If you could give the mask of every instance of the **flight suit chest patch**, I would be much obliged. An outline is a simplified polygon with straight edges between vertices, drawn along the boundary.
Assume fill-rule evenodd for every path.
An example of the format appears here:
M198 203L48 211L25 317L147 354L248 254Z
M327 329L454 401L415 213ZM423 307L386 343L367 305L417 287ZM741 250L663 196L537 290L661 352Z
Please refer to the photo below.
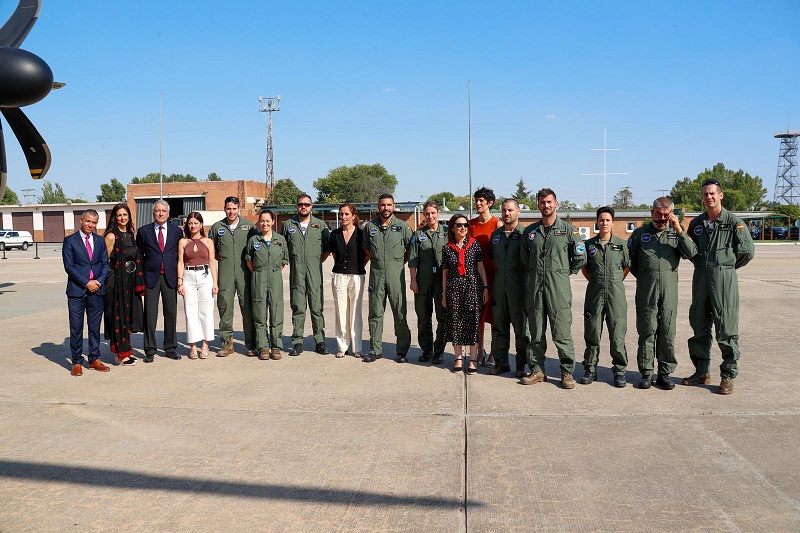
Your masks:
M311 229L320 229L320 225L318 224L312 224L308 227Z
M509 235L509 239L512 240L520 240L522 237L523 236L519 233L512 233Z
M402 231L402 229L400 226L396 225L391 225L391 231L398 232Z
M281 241L272 241L272 244L276 246L282 246L283 244L283 242Z
M290 226L288 230L288 231L290 234L294 234L297 230L298 229L294 226Z
M732 229L732 225L730 223L726 223L724 224L720 224L718 225L718 229L722 231L729 231Z
M650 242L652 235L648 233L645 233L641 235L641 241L644 243Z
M694 234L697 236L701 235L703 233L703 229L702 225L699 225L695 227Z
M666 237L669 239L675 240L678 239L678 234L676 233L667 233Z
M253 243L253 247L255 250L259 250L261 247L261 243L259 242L255 242Z
M588 255L591 257L595 256L597 253L597 248L594 246L589 246L588 249Z
M610 250L615 251L622 251L623 249L621 245L613 244L610 245Z
M220 228L218 231L218 235L220 236L224 236L225 234L225 230L224 228Z
M528 239L532 241L535 239L535 231L534 233L533 231L528 234Z
M568 233L564 230L554 230L554 235L559 236L564 236Z
M422 242L426 241L428 238L426 234L423 233L419 235L419 241Z
M492 239L492 243L496 245L500 243L501 239L500 235L495 235Z
M374 237L375 236L376 236L378 231L377 228L374 227L369 230L369 234Z

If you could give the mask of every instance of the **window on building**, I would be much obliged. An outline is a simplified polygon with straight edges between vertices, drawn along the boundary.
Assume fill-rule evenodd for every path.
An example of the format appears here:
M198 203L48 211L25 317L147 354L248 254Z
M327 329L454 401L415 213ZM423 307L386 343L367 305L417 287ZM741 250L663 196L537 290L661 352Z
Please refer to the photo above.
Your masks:
M627 222L626 225L626 232L628 233L632 233L636 228L636 222Z

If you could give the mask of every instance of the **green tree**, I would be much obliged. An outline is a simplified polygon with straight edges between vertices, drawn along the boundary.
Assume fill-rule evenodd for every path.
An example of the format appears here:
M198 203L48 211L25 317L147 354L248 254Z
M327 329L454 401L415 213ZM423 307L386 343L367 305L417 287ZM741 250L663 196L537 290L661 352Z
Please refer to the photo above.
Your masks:
M163 183L178 182L196 182L198 181L196 177L190 174L177 174L173 173L168 176L164 174L163 179ZM141 178L135 176L130 182L134 184L151 183L160 183L160 176L158 172L152 172Z
M53 204L66 203L68 199L65 194L60 184L56 183L53 185L50 181L45 180L42 185L41 195L37 198L40 204Z
M276 181L275 184L273 194L275 205L293 204L296 202L297 198L302 192L297 186L291 178L283 178Z
M596 210L596 208L591 202L587 202L582 205L581 210L588 211L592 211Z
M771 209L779 214L788 215L790 218L789 225L793 224L796 220L800 219L800 207L792 204L777 204Z
M633 208L633 196L632 192L629 187L624 187L623 189L619 190L613 199L612 204L612 208L626 210Z
M124 200L126 195L126 189L124 185L115 178L111 178L110 183L100 185L101 194L97 196L97 202L120 202Z
M756 208L763 205L767 192L760 177L752 176L741 169L737 171L726 169L723 163L718 163L710 169L706 168L694 180L687 177L677 181L670 193L670 197L677 206L689 210L702 210L701 191L701 183L708 179L715 179L720 182L724 195L722 202L723 206L732 211L742 211Z
M376 202L381 194L394 192L398 182L396 177L388 172L383 165L377 163L372 165L359 164L351 167L341 166L330 170L325 178L319 178L313 182L313 187L317 190L318 196L317 201L324 203L352 202L357 203Z
M212 172L207 175L207 177L206 181L223 181L223 180L217 173L213 172Z
M579 210L579 206L575 203L566 199L559 201L559 211L572 211ZM534 199L531 199L531 204L532 208L537 206L537 205Z
M14 191L7 187L5 190L2 200L0 201L0 205L16 205L20 203L17 195Z
M527 200L531 194L531 190L526 189L525 186L524 180L521 176L519 181L516 185L517 188L515 193L511 197L519 201L522 200Z

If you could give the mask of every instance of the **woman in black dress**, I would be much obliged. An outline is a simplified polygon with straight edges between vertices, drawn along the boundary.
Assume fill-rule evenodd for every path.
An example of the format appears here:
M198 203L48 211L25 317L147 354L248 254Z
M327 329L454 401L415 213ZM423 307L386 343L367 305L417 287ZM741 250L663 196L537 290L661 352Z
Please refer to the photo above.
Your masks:
M442 303L446 310L445 331L445 342L453 342L455 358L453 372L461 371L463 367L462 358L462 346L469 346L469 365L466 372L471 375L477 371L477 345L479 337L478 327L483 308L488 300L488 287L481 246L475 238L468 238L468 220L464 215L456 214L450 220L448 227L449 242L443 249L442 267L443 281L445 288Z
M136 359L133 355L131 333L143 330L143 314L142 297L145 287L141 263L135 243L135 229L132 223L130 209L125 203L118 203L112 210L104 237L109 255L109 269L106 281L106 293L104 305L104 336L109 342L111 351L116 354L115 363L129 366L135 364Z

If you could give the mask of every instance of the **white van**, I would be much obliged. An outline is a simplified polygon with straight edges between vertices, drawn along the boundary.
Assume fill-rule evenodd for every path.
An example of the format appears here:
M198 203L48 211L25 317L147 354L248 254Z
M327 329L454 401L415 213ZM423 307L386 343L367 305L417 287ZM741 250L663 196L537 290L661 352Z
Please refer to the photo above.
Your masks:
M0 251L12 248L20 248L23 250L28 250L29 245L33 243L33 238L29 231L5 230L0 230Z

